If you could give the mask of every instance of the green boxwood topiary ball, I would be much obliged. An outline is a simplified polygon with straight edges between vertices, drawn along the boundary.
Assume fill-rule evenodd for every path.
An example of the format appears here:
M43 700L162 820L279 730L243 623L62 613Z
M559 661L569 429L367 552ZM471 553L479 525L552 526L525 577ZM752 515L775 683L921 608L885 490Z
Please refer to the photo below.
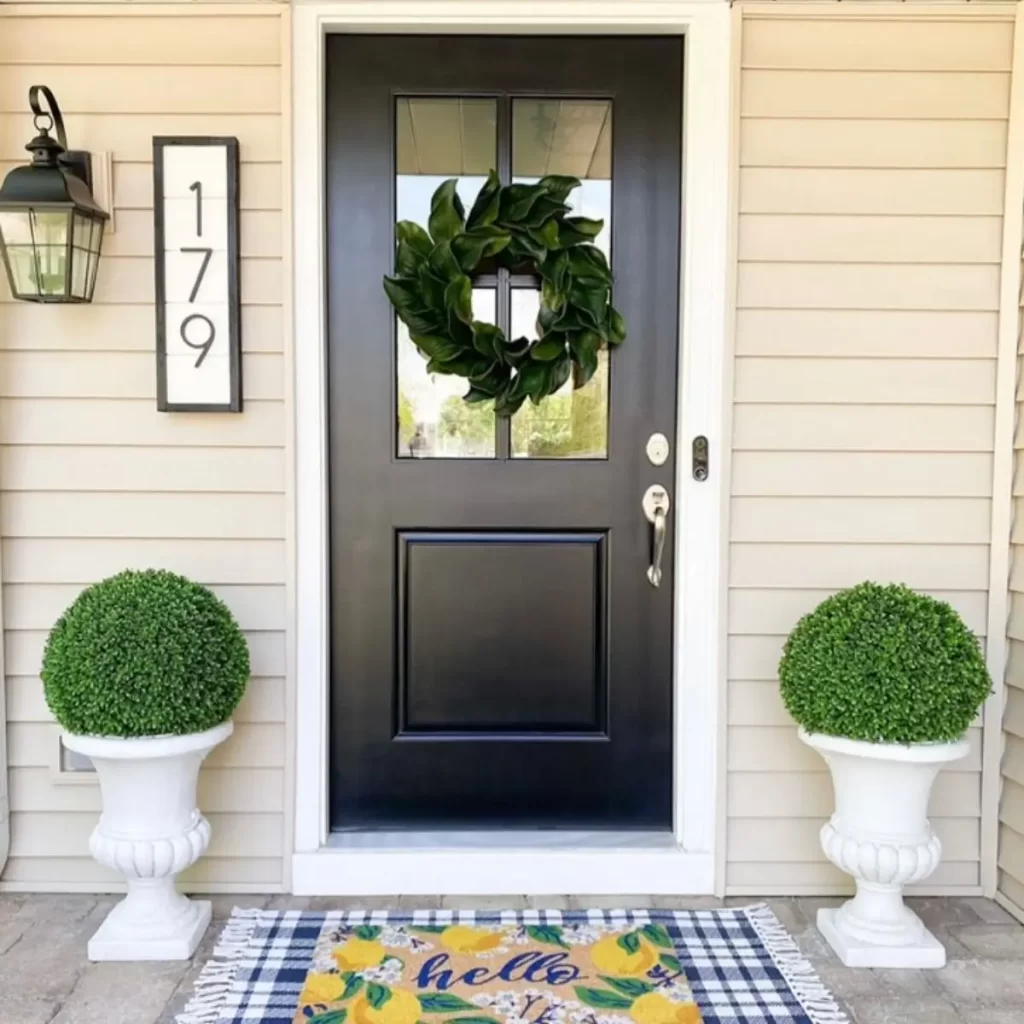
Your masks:
M249 653L244 637L227 606L206 588L170 571L128 571L104 580L84 590L52 628L44 653L42 675L47 703L62 727L71 733L125 738L202 732L227 720L240 701L249 675Z
M779 667L782 698L792 717L808 731L875 743L911 744L953 741L964 734L992 689L978 641L951 606L901 586L865 582L830 597L799 622L787 640Z

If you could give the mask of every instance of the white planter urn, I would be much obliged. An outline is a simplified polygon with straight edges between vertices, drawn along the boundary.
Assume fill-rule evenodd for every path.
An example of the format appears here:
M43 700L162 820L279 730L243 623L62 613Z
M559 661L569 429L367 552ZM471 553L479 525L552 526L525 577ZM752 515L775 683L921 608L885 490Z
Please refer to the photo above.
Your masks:
M197 861L209 845L212 830L197 807L197 782L200 765L209 752L232 733L233 724L228 721L202 733L129 739L65 734L65 747L90 758L98 774L104 809L90 839L90 852L99 863L120 872L127 881L127 897L115 906L88 943L88 958L93 961L184 960L192 956L211 919L210 901L192 901L175 889L174 877Z
M800 738L824 757L830 769L835 792L835 812L820 834L823 849L830 862L856 879L856 897L838 908L819 909L817 923L820 931L846 966L868 968L940 968L946 964L945 949L903 901L903 887L927 879L940 863L942 848L927 819L929 795L935 778L942 766L968 755L968 741L916 745L876 744L801 731Z

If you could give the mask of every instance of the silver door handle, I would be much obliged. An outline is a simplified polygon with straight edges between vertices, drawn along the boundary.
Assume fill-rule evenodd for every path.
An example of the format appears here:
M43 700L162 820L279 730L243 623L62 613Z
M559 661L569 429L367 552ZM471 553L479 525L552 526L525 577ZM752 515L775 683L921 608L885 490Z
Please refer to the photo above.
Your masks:
M647 578L653 587L659 587L662 579L662 570L661 565L665 546L667 513L664 508L660 506L654 510L653 529L653 556L652 563L647 570Z
M663 577L662 564L667 532L667 517L670 507L670 499L667 491L659 485L652 485L645 493L642 500L642 506L645 516L653 527L652 561L646 572L647 578L653 587L659 587Z

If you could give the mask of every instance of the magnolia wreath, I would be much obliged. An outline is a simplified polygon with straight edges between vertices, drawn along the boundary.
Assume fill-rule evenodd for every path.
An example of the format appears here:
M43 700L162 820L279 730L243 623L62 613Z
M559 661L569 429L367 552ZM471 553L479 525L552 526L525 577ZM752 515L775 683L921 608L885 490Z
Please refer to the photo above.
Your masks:
M619 345L625 338L625 321L611 304L612 274L603 252L593 244L604 221L569 215L568 194L581 183L576 177L549 175L532 184L503 184L492 170L467 216L453 177L442 183L432 196L428 230L410 220L396 223L396 276L384 277L384 290L420 352L428 361L427 372L468 377L469 387L464 400L471 403L493 402L497 415L510 416L529 398L535 405L560 389L572 375L574 389L584 386L596 372L600 349ZM540 304L535 337L508 339L500 327L472 318L472 276L490 267L535 274L540 280Z

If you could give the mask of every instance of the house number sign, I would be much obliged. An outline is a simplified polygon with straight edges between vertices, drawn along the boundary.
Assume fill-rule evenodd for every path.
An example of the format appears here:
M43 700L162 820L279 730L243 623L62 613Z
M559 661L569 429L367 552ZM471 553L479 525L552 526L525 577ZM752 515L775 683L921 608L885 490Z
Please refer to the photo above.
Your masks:
M157 137L153 139L157 357L157 408L162 411L241 411L238 161L238 139L201 137Z

